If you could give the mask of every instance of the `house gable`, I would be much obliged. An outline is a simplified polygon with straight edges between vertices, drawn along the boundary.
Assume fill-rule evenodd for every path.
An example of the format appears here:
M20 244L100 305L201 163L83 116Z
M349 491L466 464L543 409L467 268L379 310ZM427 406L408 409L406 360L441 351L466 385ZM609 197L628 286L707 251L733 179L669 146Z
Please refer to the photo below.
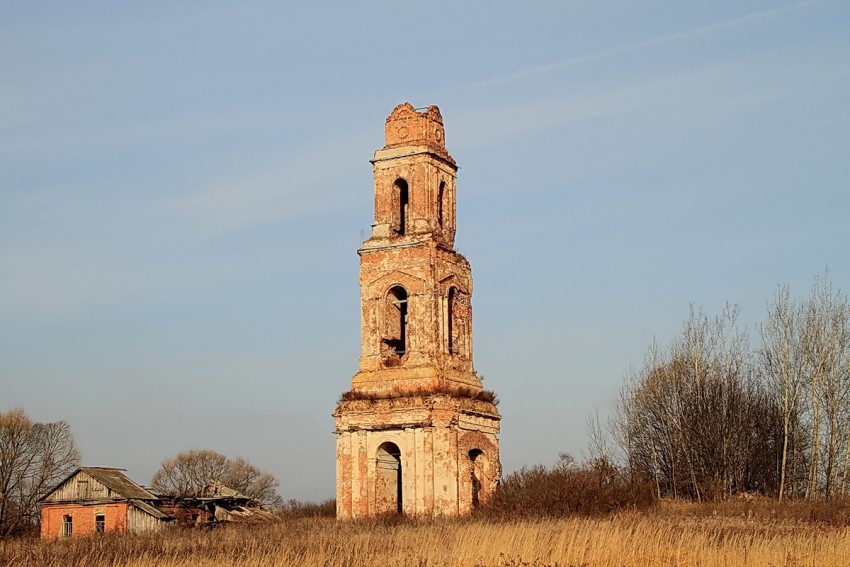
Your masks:
M42 500L42 503L108 501L130 499L153 500L155 496L132 481L123 474L124 469L100 467L81 467L64 480Z

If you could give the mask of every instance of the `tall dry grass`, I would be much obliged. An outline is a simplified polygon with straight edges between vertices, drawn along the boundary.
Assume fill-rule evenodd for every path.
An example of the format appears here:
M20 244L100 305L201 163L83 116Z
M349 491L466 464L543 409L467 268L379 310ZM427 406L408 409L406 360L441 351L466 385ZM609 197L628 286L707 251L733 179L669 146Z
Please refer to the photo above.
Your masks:
M95 567L216 566L342 566L346 567L401 566L430 567L494 566L681 567L688 566L841 567L850 565L850 531L847 527L794 520L773 520L760 518L629 513L606 518L581 518L498 521L476 518L462 520L339 522L326 518L299 518L263 526L235 526L208 531L174 530L147 536L101 536L49 542L34 540L0 540L0 565L20 567L85 566Z

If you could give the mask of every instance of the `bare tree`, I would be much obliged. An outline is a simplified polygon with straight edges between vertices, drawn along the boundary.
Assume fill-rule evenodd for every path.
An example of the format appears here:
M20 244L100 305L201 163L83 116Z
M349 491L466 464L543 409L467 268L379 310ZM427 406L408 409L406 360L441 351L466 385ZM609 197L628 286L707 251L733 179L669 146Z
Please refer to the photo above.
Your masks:
M274 508L282 504L282 498L277 494L278 481L274 476L261 470L241 457L230 459L219 453L209 450L190 450L163 461L153 477L151 483L155 490L162 494L173 496L198 496L209 484L218 482L256 500L265 506Z
M805 377L805 355L803 345L801 324L802 312L792 301L787 285L777 289L773 304L769 308L768 319L761 326L762 347L759 354L760 368L766 382L771 385L778 400L782 415L783 434L778 495L780 501L785 497L787 490L787 475L790 443L793 432L792 426L797 423L799 408Z
M846 418L850 401L850 377L847 372L847 362L850 357L850 307L840 291L833 291L826 272L823 278L816 278L806 308L808 327L810 372L813 384L817 384L816 392L819 398L818 425L821 441L821 450L814 455L812 461L820 461L821 474L813 479L813 483L819 483L821 493L827 497L832 496L839 478L847 476L840 471L842 461L841 452L848 436Z
M783 435L779 493L780 499L788 495L802 495L806 497L829 496L846 491L850 458L850 319L850 308L845 295L832 289L827 272L823 278L816 278L809 297L799 302L792 300L787 285L778 289L773 302L769 307L768 319L761 327L762 346L759 355L759 368L765 383L769 384L782 409Z
M268 507L276 507L282 504L282 499L277 492L279 482L272 474L262 471L252 464L238 456L235 460L228 460L228 469L221 480L224 484L252 497Z
M769 308L767 320L760 325L761 344L753 355L746 335L736 329L737 308L728 306L714 321L692 308L681 335L664 350L653 344L641 369L629 372L611 421L615 439L627 457L630 470L654 481L658 495L686 496L698 500L746 490L777 494L779 499L791 496L816 497L846 494L850 488L850 307L846 295L831 286L827 274L815 279L809 298L794 302L786 285L779 287Z
M37 524L39 519L38 503L55 485L79 466L80 456L67 423L63 421L44 424L32 422L22 409L15 409L4 413L0 412L0 535L8 535Z
M611 458L611 453L608 446L607 438L600 422L598 412L593 414L589 414L586 419L585 429L588 436L588 454L590 460L594 460L602 458Z
M737 307L728 306L721 315L712 320L693 307L680 335L664 352L653 344L641 370L633 372L621 391L620 401L613 420L617 430L616 438L627 455L630 468L644 478L653 480L659 495L686 496L696 500L721 498L725 495L746 490L765 490L774 483L772 472L775 468L770 456L778 453L778 415L769 396L754 378L747 337L736 329Z
M227 470L227 457L214 451L206 450L190 450L179 454L172 458L164 460L154 475L151 482L154 489L160 493L175 496L198 496L209 483L221 480Z

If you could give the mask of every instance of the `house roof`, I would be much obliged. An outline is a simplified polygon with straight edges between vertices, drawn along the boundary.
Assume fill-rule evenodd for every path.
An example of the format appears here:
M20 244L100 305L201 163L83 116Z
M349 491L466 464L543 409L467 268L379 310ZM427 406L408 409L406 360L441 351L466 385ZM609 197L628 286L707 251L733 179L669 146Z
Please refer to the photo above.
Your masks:
M110 489L122 497L129 499L156 499L155 495L149 492L131 480L122 473L127 469L103 467L82 467L78 470L84 472Z
M172 517L166 514L160 510L149 504L145 502L131 498L130 503L137 508L142 511L158 519L168 521L173 519Z
M84 473L107 488L111 494L108 498L147 500L154 500L158 497L131 480L123 474L126 469L110 467L80 467L55 486L49 493L42 498L40 502L45 502L57 500L57 498L50 498L55 494L59 493L75 476Z

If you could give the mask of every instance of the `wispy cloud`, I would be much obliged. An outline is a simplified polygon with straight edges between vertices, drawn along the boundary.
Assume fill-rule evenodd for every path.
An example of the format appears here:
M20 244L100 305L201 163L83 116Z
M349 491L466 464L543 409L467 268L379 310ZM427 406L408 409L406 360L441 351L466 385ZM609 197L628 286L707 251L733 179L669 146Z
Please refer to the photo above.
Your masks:
M202 229L214 232L228 231L262 223L282 220L305 213L350 202L345 198L349 188L333 188L333 182L363 167L362 156L351 148L368 147L370 143L368 135L361 134L324 142L318 147L310 148L289 157L284 164L270 169L247 171L237 178L222 182L215 182L198 190L195 194L173 202L172 208L185 214Z
M519 138L535 132L616 116L620 121L616 126L621 129L626 123L633 131L637 125L652 121L683 126L694 122L709 123L721 116L748 108L780 95L771 81L771 75L762 76L760 88L741 90L736 87L754 64L753 59L741 59L729 64L675 71L670 74L643 78L629 82L600 87L587 91L556 95L512 104L509 113L500 112L491 106L478 106L462 116L454 133L463 146L485 145ZM758 59L758 64L764 67L766 62ZM494 121L493 116L499 114L499 121ZM720 91L726 96L717 96Z
M41 108L28 107L9 119L9 127L0 137L0 153L12 163L23 162L41 163L45 155L77 159L126 151L147 151L151 148L162 148L164 139L171 145L181 144L191 146L210 139L218 139L248 134L268 128L269 124L286 125L286 115L262 110L254 111L241 108L231 112L207 112L187 110L183 115L174 113L164 114L153 119L126 111L126 115L116 110L116 117L97 120L82 118L70 111L66 117L64 109L53 109L46 115ZM0 106L5 103L4 97L0 94Z
M162 274L153 274L118 258L102 258L94 251L78 244L8 244L0 245L0 258L7 274L0 282L0 313L8 314L45 315L68 314L146 294L154 289L161 288L169 276Z
M489 87L514 82L533 77L639 50L647 47L681 41L698 36L707 35L722 29L732 28L787 12L802 9L819 4L819 0L807 0L797 3L752 13L710 24L689 30L677 32L653 38L638 41L602 50L592 53L574 56L563 60L519 70L503 76L448 88L436 93L441 94Z

